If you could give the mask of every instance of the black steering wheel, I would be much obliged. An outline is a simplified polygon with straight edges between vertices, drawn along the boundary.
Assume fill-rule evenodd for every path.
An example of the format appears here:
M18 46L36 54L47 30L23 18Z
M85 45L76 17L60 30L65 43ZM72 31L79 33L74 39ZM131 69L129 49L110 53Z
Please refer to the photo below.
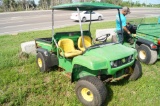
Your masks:
M137 26L138 25L133 25L129 23L128 22L126 26L127 28L131 33L132 34L136 34Z
M96 38L95 41L98 41L105 42L110 35L111 34L104 34L106 35L102 35Z

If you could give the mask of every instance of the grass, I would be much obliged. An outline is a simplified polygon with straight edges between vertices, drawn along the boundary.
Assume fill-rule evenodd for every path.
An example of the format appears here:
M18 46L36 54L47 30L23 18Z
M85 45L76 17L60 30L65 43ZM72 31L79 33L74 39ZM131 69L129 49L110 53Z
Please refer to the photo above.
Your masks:
M13 36L11 35L0 36L0 106L27 106L25 105L32 106L83 106L78 100L75 94L74 87L75 89L75 83L70 83L70 79L66 78L61 72L55 71L58 69L54 68L50 73L41 73L36 65L35 56L29 55L29 57L23 58L19 56L21 51L20 44L23 42L33 40L40 37L47 37L51 36L51 30L46 30L44 31L38 31L22 33ZM159 85L160 79L160 61L158 61L153 65L146 65L142 63L143 70L143 74L141 78L136 81L129 82L125 80L115 83L110 83L106 85L109 95L106 101L106 105L111 106L159 106L160 102L160 83ZM115 27L115 22L103 22L103 25L100 21L100 23L93 23L91 29L91 33L95 36L96 29L111 28ZM56 32L67 31L79 30L79 26L76 25L74 26L62 28L55 29ZM82 29L86 29L89 27L85 24Z

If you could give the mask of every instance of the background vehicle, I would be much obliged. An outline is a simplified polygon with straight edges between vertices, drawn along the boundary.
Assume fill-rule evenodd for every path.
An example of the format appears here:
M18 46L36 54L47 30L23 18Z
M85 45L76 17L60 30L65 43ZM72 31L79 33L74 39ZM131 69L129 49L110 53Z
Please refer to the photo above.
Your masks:
M90 20L90 11L84 11L80 13L81 19L82 22L86 22L86 21ZM97 20L101 21L103 19L103 15L97 12L92 11L91 14L91 20ZM79 21L78 13L72 13L70 19L72 19L78 21Z
M93 39L90 32L91 19L89 25L89 30L84 31L83 32L80 17L79 15L80 31L66 32L53 33L53 36L48 38L39 38L35 40L37 51L37 63L41 71L44 72L48 70L51 66L58 65L61 69L65 69L63 73L71 78L71 82L76 82L75 92L78 98L84 105L89 106L101 106L105 101L108 95L107 90L103 82L115 82L128 76L129 80L135 80L140 77L142 73L141 64L136 59L137 54L136 50L122 45L117 43L112 43L104 42L110 34L108 34L103 36L95 39L101 43L96 44L92 43ZM77 10L79 14L79 10L88 10L93 11L91 10L106 9L117 9L119 13L119 10L121 7L113 4L85 2L86 3L76 3L59 5L52 8L53 9L52 14L54 9L73 10Z
M157 19L156 21L153 22L155 23L143 23L143 21L142 22L137 25L128 24L128 28L132 34L132 38L134 41L134 43L132 44L128 43L128 37L126 37L130 35L124 34L125 37L124 44L125 45L127 45L125 46L136 48L138 52L138 59L142 62L146 63L147 64L152 64L156 62L156 60L160 58L160 29L159 31L160 27L160 22L159 24ZM142 19L144 20L146 18Z

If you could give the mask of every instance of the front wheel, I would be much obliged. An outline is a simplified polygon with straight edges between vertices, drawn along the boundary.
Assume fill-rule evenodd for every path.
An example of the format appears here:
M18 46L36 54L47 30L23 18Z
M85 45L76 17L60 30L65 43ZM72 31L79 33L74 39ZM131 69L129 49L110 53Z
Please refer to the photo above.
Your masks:
M100 17L99 15L98 20L101 21L102 19L101 15Z
M136 60L133 65L134 66L129 67L129 73L130 75L129 80L136 80L141 77L142 73L142 68L140 62Z
M82 22L86 22L86 18L84 16L82 19Z
M157 59L157 51L156 50L152 50L146 45L143 44L139 46L137 50L138 52L138 59L142 62L146 63L147 64L153 64Z
M77 82L75 90L76 92L76 94L80 102L86 106L99 106L103 105L104 101L105 102L107 95L107 91L105 86L101 80L100 80L96 77L91 76L87 76L82 78Z

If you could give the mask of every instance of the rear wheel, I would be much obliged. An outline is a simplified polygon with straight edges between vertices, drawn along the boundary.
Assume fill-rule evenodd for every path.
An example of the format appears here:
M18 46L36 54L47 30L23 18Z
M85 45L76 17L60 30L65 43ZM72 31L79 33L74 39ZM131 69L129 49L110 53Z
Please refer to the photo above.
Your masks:
M157 51L153 50L152 50L146 45L143 44L139 46L137 50L138 52L138 59L143 62L147 64L153 64L157 59Z
M98 20L101 21L102 19L101 15L100 17L99 15Z
M107 95L107 91L105 86L102 81L95 77L91 76L86 76L88 77L85 77L81 79L77 82L75 90L76 92L76 94L80 102L81 102L86 106L99 106L103 105L104 101L105 102Z
M136 80L141 77L142 73L142 68L140 62L136 60L133 65L134 66L129 67L129 73L130 75L129 80Z
M86 18L84 16L82 19L82 22L86 22Z
M47 62L46 63L45 58L43 54L39 52L37 54L37 64L41 72L45 72L48 71L49 67L48 69Z

